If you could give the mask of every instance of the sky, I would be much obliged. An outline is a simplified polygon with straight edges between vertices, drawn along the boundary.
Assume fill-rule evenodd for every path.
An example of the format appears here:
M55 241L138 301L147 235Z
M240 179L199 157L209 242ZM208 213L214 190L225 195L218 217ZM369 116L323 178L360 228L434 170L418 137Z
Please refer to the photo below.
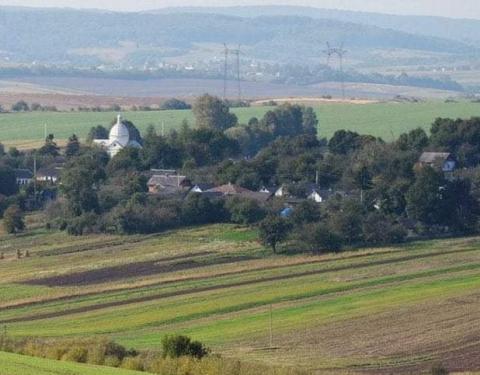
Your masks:
M459 18L469 18L480 19L480 0L100 0L0 0L0 5L22 6L49 7L98 8L121 11L136 11L174 6L211 6L266 5L278 4L287 5L303 5L324 8L354 10L398 14L432 15Z

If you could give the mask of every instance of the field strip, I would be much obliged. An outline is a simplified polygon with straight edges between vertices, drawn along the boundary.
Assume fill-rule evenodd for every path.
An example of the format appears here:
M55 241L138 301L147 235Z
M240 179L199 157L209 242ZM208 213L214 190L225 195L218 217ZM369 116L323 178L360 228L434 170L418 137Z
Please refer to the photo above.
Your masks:
M148 375L148 373L121 369L104 366L89 365L63 361L59 361L16 354L0 352L0 375L142 375L140 374Z
M422 301L429 301L444 300L460 294L470 293L477 290L480 283L480 275L476 275L430 280L413 284L393 284L385 288L366 289L353 294L330 295L305 301L291 301L274 305L274 326L277 334L287 333L296 329L321 325L331 322L346 321L355 317L365 317L384 312L396 307L408 308ZM228 342L234 342L247 339L256 345L263 346L266 342L257 339L268 337L268 331L270 316L267 306L221 315L216 314L193 320L178 319L174 321L155 321L139 330L137 326L130 329L110 331L122 342L139 347L151 347L160 343L161 335L175 332L189 335L203 340L213 345L221 346Z
M303 274L278 276L267 279L255 280L235 283L228 285L221 285L175 291L124 300L101 303L45 313L37 313L33 315L19 316L12 318L0 320L0 324L8 324L48 319L77 314L116 307L160 300L172 297L178 297L191 294L194 295L205 292L209 292L241 287L288 280L294 278L300 279L305 277L316 276L318 273L305 273ZM321 287L312 291L296 292L290 295L287 294L267 300L262 300L231 306L216 312L222 314L227 312L244 310L268 304L299 300L309 298L339 293L343 293L360 289L375 287L377 286L414 280L452 273L468 271L475 271L480 269L480 263L476 264L470 264L454 267L430 270L411 274L382 277L365 281L357 282L325 288ZM187 319L195 319L196 315L192 315Z
M140 298L149 300L163 298L173 295L198 293L199 292L253 284L261 282L268 282L289 279L306 276L370 267L433 257L477 251L479 250L475 248L465 248L467 249L443 251L443 250L421 254L415 254L354 264L350 264L331 267L326 269L315 270L293 273L289 273L293 265L280 265L237 271L232 271L206 276L206 275L186 277L180 279L168 280L144 286L142 288L162 287L178 283L192 282L197 281L206 281L211 279L239 275L245 275L263 271L280 270L284 269L289 274L260 278L256 278L252 280L240 281L235 283L199 288L192 288L172 293L160 294ZM105 296L113 291L106 291L104 292L95 292L81 293L74 295L55 297L38 301L34 301L8 305L0 308L0 312L10 309L16 309L24 307L31 307L53 302L71 301L78 298L95 296ZM372 253L365 255L355 255L338 259L319 259L294 264L293 267L305 265L326 264L336 261L361 258L378 255L380 253ZM139 286L135 286L119 289L114 289L114 293L129 291L137 291ZM396 252L382 252L382 254L390 255L391 254L396 255ZM123 301L126 304L131 302Z

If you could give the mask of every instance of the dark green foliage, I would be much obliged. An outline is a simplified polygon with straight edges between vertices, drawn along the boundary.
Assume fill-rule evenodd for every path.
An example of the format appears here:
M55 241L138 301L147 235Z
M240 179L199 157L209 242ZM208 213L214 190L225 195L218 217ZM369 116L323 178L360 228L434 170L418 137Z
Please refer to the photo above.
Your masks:
M320 207L317 203L310 200L305 200L295 207L294 211L290 217L291 221L296 225L301 225L320 221L321 217L321 212Z
M12 105L11 109L12 109L13 112L25 112L30 110L29 106L25 101L21 100Z
M52 156L54 157L59 155L59 148L54 140L54 136L53 134L49 134L45 140L45 144L38 150L39 155L48 156Z
M300 228L298 234L298 239L302 247L309 251L316 253L329 252L336 252L342 249L342 237L331 229L329 226L324 223L317 223L315 224L307 224Z
M406 195L407 207L408 215L412 218L420 221L428 225L442 224L447 214L444 197L444 194L447 183L441 172L438 172L432 168L428 167L421 169L417 174L415 183L411 186Z
M437 364L431 367L430 374L433 375L448 375L449 373L448 369L444 367L444 366L440 364Z
M228 105L220 99L210 95L206 94L196 99L193 108L193 113L195 117L197 127L202 128L222 131L237 125L237 118L234 114L230 113Z
M118 152L109 162L107 166L107 172L109 176L113 176L119 174L124 174L128 172L133 172L141 170L142 168L141 152L138 148L130 147L125 147Z
M255 223L259 221L265 217L265 211L255 200L236 197L234 197L226 201L226 208L230 215L230 221L234 223L241 224L250 224Z
M95 139L108 139L109 135L109 133L108 129L107 129L101 125L97 125L96 127L92 127L89 132L87 136L87 142L91 142Z
M78 154L80 150L80 143L77 136L74 133L68 140L65 151L65 156L68 158Z
M392 243L401 243L406 239L407 231L399 224L394 223L392 219L378 212L371 212L363 219L362 224L363 241L367 244L372 245L380 245Z
M170 98L161 104L160 107L161 110L184 110L189 109L192 107L184 101L174 98Z
M164 357L177 358L183 356L190 356L198 358L201 358L209 354L210 350L203 345L203 344L198 341L192 341L189 337L185 336L177 335L170 335L162 338L162 352Z
M16 205L12 205L6 209L3 215L3 225L6 232L10 234L14 234L18 232L23 230L25 227L24 221L23 214L20 208Z
M181 208L181 218L182 222L188 225L203 224L218 222L220 222L226 219L227 214L224 209L223 205L223 201L219 200L213 201L201 194L191 192L183 202Z
M14 194L17 192L17 188L15 172L13 169L7 166L2 166L0 163L0 194L2 195L9 196Z
M431 130L430 145L437 150L443 150L453 153L459 161L461 165L469 167L475 166L480 163L480 117L467 120L457 119L458 120L444 119L437 119L432 125Z
M285 219L279 216L269 215L259 224L259 233L260 239L264 245L271 247L274 253L276 253L277 245L287 239L289 235L291 228L291 224Z
M415 151L419 152L426 148L429 144L429 140L428 136L425 131L421 128L417 128L407 133L402 134L396 142L398 147L403 151L415 150Z

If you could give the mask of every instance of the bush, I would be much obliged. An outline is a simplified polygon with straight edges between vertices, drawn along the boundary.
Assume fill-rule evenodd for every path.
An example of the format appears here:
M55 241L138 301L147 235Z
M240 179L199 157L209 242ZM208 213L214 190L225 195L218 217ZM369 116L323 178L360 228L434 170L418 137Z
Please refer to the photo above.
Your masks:
M228 200L226 205L227 211L228 209L230 215L230 219L233 223L242 224L250 224L255 223L261 220L265 217L265 210L261 208L257 202L251 199L247 199L236 197Z
M62 356L61 360L82 363L86 363L87 361L88 355L88 351L86 347L78 346L73 346Z
M169 336L165 336L162 340L162 349L163 357L177 358L183 356L190 356L198 358L201 358L205 356L209 353L209 349L203 346L203 344L197 341L192 341L189 337L180 335L171 335Z
M163 110L180 110L191 109L191 106L185 102L181 100L174 98L172 98L167 100L160 105L160 109Z
M433 375L448 375L449 373L449 372L444 366L440 364L435 364L431 369L430 373Z
M128 357L123 360L123 361L120 367L124 369L139 371L143 371L145 370L143 362L143 359L138 357Z
M319 224L309 225L305 226L302 232L302 236L304 240L308 245L311 251L316 252L331 251L336 252L342 249L342 238L336 233L330 229L327 225L321 223Z

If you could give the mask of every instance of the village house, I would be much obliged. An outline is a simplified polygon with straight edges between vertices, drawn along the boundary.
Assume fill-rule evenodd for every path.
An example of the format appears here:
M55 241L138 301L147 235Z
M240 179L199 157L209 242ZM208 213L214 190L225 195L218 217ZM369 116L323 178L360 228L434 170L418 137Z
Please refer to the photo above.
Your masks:
M15 171L16 181L17 185L21 186L30 184L33 180L34 177L32 172L30 170L26 169L15 169Z
M453 172L456 167L456 160L454 156L450 153L446 152L423 152L420 157L418 161L417 166L424 167L428 166L441 171L445 173Z
M231 196L238 197L246 199L251 199L256 201L259 203L265 203L269 199L271 195L263 193L250 190L230 183L224 185L212 188L203 192L208 195L220 197L227 197Z
M214 188L214 186L213 184L205 183L197 183L199 184L195 184L191 189L190 192L195 193L203 193L210 189Z
M49 167L41 168L37 171L36 176L36 180L40 182L46 182L53 183L53 184L57 183L60 177L61 171L64 168L61 166L53 166Z
M190 180L183 176L176 174L168 174L155 174L151 176L147 184L149 193L154 194L167 195L172 195L183 194L187 192L191 189L191 184Z

